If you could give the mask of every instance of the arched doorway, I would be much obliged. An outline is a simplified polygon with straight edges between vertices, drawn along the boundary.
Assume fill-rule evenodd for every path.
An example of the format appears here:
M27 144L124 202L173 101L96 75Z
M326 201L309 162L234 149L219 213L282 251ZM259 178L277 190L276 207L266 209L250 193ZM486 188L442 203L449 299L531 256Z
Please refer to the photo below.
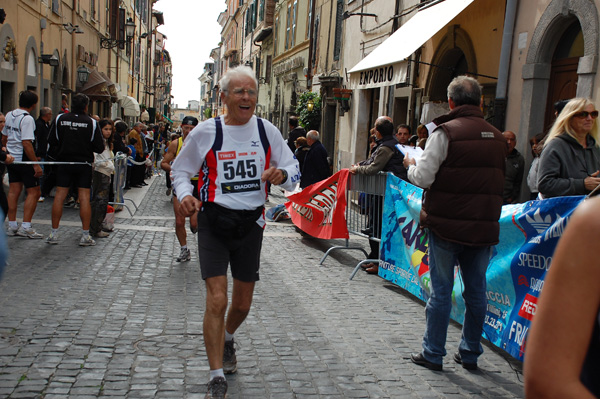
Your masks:
M438 62L433 62L436 66L432 68L431 74L432 78L430 87L429 96L430 101L447 101L447 88L450 83L455 77L463 75L469 70L466 57L463 51L459 48L454 48L446 51Z
M572 96L572 88L576 87L575 97L592 97L594 82L597 71L597 61L600 38L598 34L599 30L598 10L593 2L585 0L552 0L538 21L531 39L527 53L527 59L522 71L521 121L519 131L531 137L545 130L549 115L553 112L548 110L554 96ZM573 65L569 58L577 58L576 79L572 74ZM560 81L552 82L554 76ZM556 87L551 88L551 82ZM581 47L576 44L582 42ZM578 37L581 30L581 38Z
M577 71L579 60L584 54L584 43L582 30L578 20L574 17L571 25L567 28L558 42L552 58L547 102L544 123L545 131L549 130L554 120L554 109L553 104L558 100L576 97L578 76Z

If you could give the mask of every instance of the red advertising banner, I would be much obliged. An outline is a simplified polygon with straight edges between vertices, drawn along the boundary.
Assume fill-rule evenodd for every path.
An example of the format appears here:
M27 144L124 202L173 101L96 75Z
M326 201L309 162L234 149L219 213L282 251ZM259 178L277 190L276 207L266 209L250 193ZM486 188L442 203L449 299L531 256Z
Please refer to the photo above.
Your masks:
M298 193L288 197L289 201L285 205L295 225L308 234L314 237L324 239L349 238L345 216L346 204L346 189L349 173L348 169L343 169L329 178L309 186Z

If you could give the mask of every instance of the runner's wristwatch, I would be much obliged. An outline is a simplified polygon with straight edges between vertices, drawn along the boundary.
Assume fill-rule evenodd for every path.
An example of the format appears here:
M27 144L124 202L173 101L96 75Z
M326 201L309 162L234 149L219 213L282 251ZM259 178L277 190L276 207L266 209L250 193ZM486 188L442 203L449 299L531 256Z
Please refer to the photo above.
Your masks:
M284 169L278 169L282 172L283 176L283 179L281 183L279 184L282 184L286 182L288 178L288 174L286 170Z

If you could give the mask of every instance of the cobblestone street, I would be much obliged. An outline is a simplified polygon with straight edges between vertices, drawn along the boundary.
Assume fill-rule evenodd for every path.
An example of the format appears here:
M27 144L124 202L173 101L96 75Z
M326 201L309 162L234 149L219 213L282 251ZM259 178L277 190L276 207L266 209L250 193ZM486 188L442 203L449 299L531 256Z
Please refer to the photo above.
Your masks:
M117 215L115 231L92 247L78 247L81 228L77 209L65 209L59 232L60 244L52 247L39 240L8 236L10 259L0 286L0 398L203 398L209 370L201 334L205 291L199 272L195 238L188 232L188 244L192 251L192 262L174 262L180 248L174 233L174 218L163 177L154 177L148 187L136 193L140 208L131 217L125 209ZM424 304L379 277L359 272L351 282L350 274L362 254L358 251L336 252L320 266L318 262L327 249L343 240L324 241L301 235L290 222L268 223L263 244L261 271L249 317L236 334L238 349L238 373L228 377L228 398L522 398L523 384L518 365L487 345L476 372L468 372L451 360L461 335L458 324L450 325L444 372L433 372L410 363L410 353L420 351L425 319ZM32 224L44 236L50 232L51 198L39 204ZM284 200L279 189L274 187L269 207ZM351 237L351 242L367 244L366 240Z

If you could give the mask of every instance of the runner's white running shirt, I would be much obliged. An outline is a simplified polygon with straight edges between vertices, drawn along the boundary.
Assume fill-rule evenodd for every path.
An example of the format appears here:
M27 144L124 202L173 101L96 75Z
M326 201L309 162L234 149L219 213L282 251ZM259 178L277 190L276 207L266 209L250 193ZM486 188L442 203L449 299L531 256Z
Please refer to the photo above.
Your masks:
M200 200L213 202L230 209L245 210L252 210L264 205L267 194L266 183L261 181L262 172L272 166L285 170L289 178L280 186L291 192L300 178L298 163L278 129L266 120L261 119L264 126L265 138L261 140L257 119L254 115L246 125L225 125L223 116L219 117L222 130L222 136L218 134L215 119L210 119L201 123L190 132L172 166L171 175L172 183L180 201L187 196L192 194L193 187L189 179L199 173L199 188Z

